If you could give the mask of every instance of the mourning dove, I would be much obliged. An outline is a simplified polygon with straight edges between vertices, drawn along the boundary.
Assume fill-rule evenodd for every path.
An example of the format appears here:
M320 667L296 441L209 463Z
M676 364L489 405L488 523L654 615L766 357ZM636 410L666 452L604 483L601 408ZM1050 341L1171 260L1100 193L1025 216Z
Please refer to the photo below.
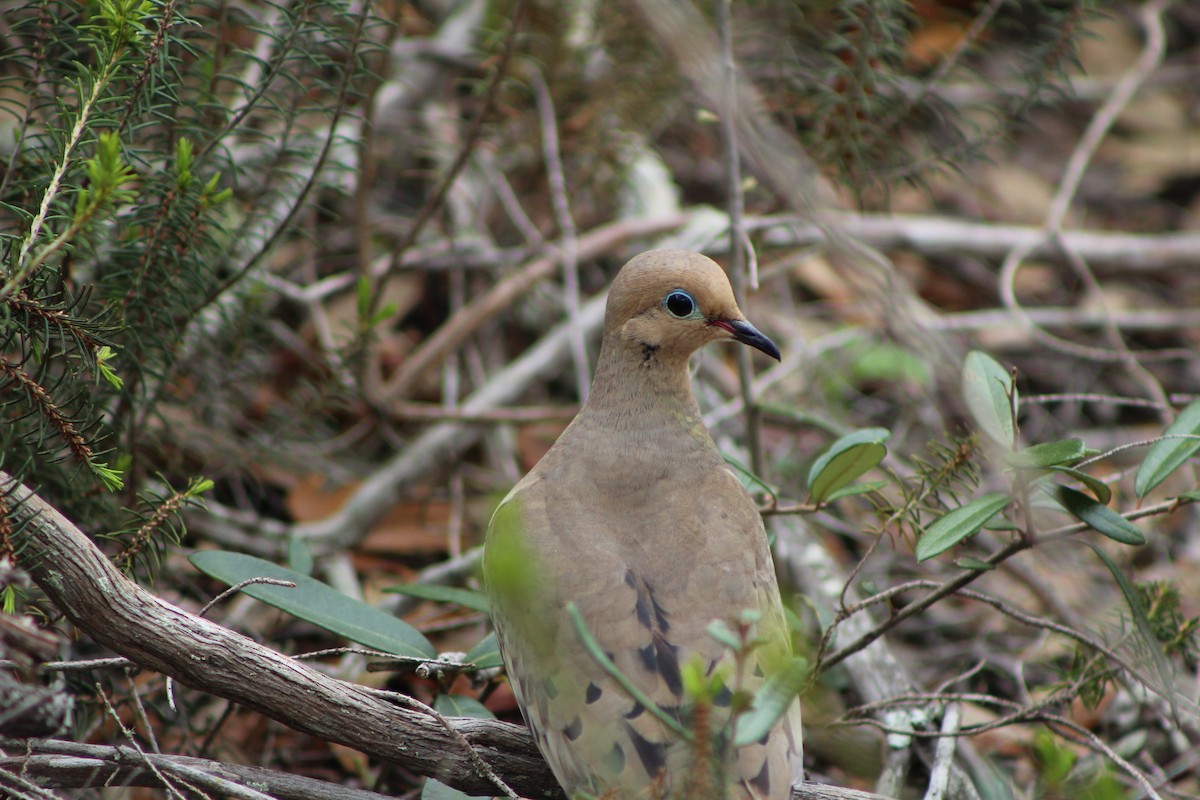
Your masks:
M796 700L769 734L730 753L727 730L709 742L714 758L707 758L638 701L583 643L585 631L642 696L690 729L718 730L729 719L730 689L754 691L791 649L764 527L755 503L726 464L705 427L691 387L688 356L709 342L738 341L779 359L778 348L743 317L722 268L698 253L658 249L635 257L617 274L607 301L603 338L590 398L556 443L500 504L492 518L485 547L484 574L499 644L517 701L551 769L569 797L592 796L609 800L728 797L738 800L784 800L801 767L800 709ZM762 644L745 652L739 668L734 652L706 630L716 620L734 625L751 609ZM701 716L684 685L689 674L726 677ZM584 625L571 620L567 604L574 604Z

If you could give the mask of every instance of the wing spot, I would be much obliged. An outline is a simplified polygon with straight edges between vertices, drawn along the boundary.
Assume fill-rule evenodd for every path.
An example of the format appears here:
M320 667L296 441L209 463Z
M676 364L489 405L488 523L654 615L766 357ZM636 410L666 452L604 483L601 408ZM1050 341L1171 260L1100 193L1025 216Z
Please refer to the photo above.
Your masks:
M587 704L592 704L599 700L602 695L602 690L595 684L590 681L586 690L585 699Z
M637 653L647 671L654 672L658 672L658 666L654 642L645 647L637 649Z
M660 639L656 639L656 654L659 671L669 690L676 696L682 696L683 691L681 674L676 647Z
M626 725L627 732L641 763L650 777L655 778L661 773L665 765L665 750L663 745L649 741L630 726Z
M575 741L580 735L582 731L582 722L580 717L576 716L573 720L567 727L563 729L563 733L569 741Z

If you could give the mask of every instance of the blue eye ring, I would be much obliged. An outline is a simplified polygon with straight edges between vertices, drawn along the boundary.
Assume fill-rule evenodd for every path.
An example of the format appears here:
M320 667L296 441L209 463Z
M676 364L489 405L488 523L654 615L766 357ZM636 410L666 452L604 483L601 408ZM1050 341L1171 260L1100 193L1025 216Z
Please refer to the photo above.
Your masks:
M675 289L668 293L663 299L661 304L663 308L675 318L680 319L696 318L700 316L695 300L689 293L681 289Z

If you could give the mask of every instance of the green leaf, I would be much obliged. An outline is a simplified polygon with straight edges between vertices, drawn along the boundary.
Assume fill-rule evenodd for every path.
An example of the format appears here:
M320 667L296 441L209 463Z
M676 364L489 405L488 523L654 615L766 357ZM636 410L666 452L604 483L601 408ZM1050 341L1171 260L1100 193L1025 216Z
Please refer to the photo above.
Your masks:
M1091 490L1101 504L1106 504L1111 500L1112 490L1107 484L1095 477L1076 469L1062 466L1053 466L1049 469L1069 476L1082 483Z
M753 472L748 466L726 453L721 453L724 462L732 468L735 475L747 491L761 491L772 497L778 494L776 488L768 484Z
M978 571L990 571L996 568L995 564L990 563L977 558L968 556L959 558L954 562L956 566L964 569L968 569Z
M385 592L394 593L425 600L455 604L472 610L489 613L489 605L486 596L478 591L459 587L431 584L408 584L386 588Z
M89 459L88 464L95 476L104 484L105 488L112 492L120 491L124 486L123 482L122 471L116 468L110 467L93 459Z
M1051 787L1059 787L1067 778L1077 759L1075 752L1064 746L1060 746L1057 739L1049 732L1043 729L1036 732L1034 736L1034 754L1041 769L1041 779Z
M879 491L888 485L888 481L872 481L861 483L853 484L844 487L830 494L825 502L831 502L848 497Z
M311 576L315 565L314 559L310 548L302 537L294 535L288 538L288 565L291 569L304 575Z
M1156 442L1150 449L1136 474L1134 488L1138 497L1142 498L1162 482L1200 449L1200 401L1195 401L1187 406L1164 432L1164 436L1187 437L1192 438L1163 438Z
M465 660L480 669L487 669L502 666L503 662L495 633L491 632L475 645L466 655Z
M1016 405L1017 391L1007 370L990 356L980 351L970 351L964 362L962 377L962 394L969 411L981 429L991 438L1009 450L1015 446L1015 432L1013 418L1013 409Z
M420 632L394 616L350 597L319 581L295 571L249 555L225 551L203 551L192 554L189 559L197 569L232 586L251 578L264 577L295 582L296 588L256 584L245 587L242 591L246 594L326 630L368 647L403 656L422 658L436 658L436 650Z
M1084 457L1088 451L1081 439L1070 439L1039 444L1005 455L1005 461L1011 467L1017 469L1043 469L1072 463Z
M756 692L750 709L738 717L735 744L740 747L758 741L771 730L779 719L785 714L804 686L809 671L807 659L800 657L790 657L769 678L767 682Z
M123 380L112 368L110 361L116 354L111 347L104 345L97 349L95 354L96 364L99 375L111 386L116 389L121 389L123 386Z
M705 628L708 635L724 646L735 652L741 650L743 643L740 638L730 627L728 623L720 619L715 619Z
M891 435L889 430L882 428L870 428L853 432L836 440L830 447L811 467L808 476L808 489L814 501L818 503L826 501L833 493L849 484L864 473L880 463L887 451L883 443Z
M445 785L433 778L428 778L422 788L421 795L421 800L471 800L471 796L451 787Z
M1160 695L1166 698L1171 707L1172 717L1178 719L1179 712L1175 695L1176 676L1172 667L1166 658L1154 633L1145 609L1136 589L1113 560L1106 554L1102 548L1089 541L1081 540L1083 544L1092 549L1109 570L1117 583L1126 601L1140 641L1138 647L1139 655L1146 652L1152 660L1159 679Z
M963 540L975 534L997 513L1007 506L1011 499L1006 493L991 493L944 514L927 527L917 543L916 554L917 561L924 561L941 553Z
M445 716L467 717L483 719L494 719L495 715L475 698L460 695L448 694L439 694L435 700L433 707L437 711Z
M372 285L370 279L365 275L359 277L356 283L356 303L358 316L360 320L364 319L368 316L371 304L372 294Z
M857 387L867 383L881 383L894 384L906 381L922 386L928 386L932 384L931 368L921 356L905 348L886 342L861 340L847 348L847 354L850 358L848 379Z
M1052 496L1070 513L1100 533L1120 543L1134 545L1145 544L1145 538L1139 529L1126 519L1111 509L1079 491L1063 486L1056 486Z

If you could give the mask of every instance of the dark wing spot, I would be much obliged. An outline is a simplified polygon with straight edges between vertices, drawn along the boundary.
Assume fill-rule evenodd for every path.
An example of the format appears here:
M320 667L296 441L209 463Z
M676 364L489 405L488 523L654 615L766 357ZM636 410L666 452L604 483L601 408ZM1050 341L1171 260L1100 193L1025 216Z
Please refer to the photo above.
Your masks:
M634 729L626 724L626 730L642 764L649 776L656 777L660 774L665 765L665 749L663 745L649 741L643 737Z
M577 715L567 727L563 729L563 733L569 741L575 741L579 736L582 730L582 721Z
M656 654L656 648L654 642L637 650L638 655L647 671L656 672L658 668Z
M589 682L588 686L586 690L585 699L587 704L595 703L602 696L602 689L593 683Z
M765 798L771 795L770 789L771 785L770 776L770 766L769 761L764 763L758 775L749 781L749 782L757 791L760 796Z
M682 679L676 648L656 633L653 640L648 646L637 649L638 656L646 670L659 675L669 690L676 696L682 696Z
M641 715L645 710L645 706L641 703L635 701L633 708L624 715L626 719L634 719Z
M670 624L665 611L658 603L651 592L651 600L653 605L655 617L659 628L663 633L669 632Z
M669 690L676 696L682 696L682 680L676 647L656 636L654 641L658 670Z
M625 577L626 584L635 589L637 596L635 608L639 623L644 627L650 630L665 633L669 631L670 625L666 612L654 597L653 589L646 583L637 579L632 572L627 570ZM668 477L669 473L664 472L662 478Z
M647 595L639 591L635 607L636 614L639 624L648 629L652 629L651 612L651 604Z

